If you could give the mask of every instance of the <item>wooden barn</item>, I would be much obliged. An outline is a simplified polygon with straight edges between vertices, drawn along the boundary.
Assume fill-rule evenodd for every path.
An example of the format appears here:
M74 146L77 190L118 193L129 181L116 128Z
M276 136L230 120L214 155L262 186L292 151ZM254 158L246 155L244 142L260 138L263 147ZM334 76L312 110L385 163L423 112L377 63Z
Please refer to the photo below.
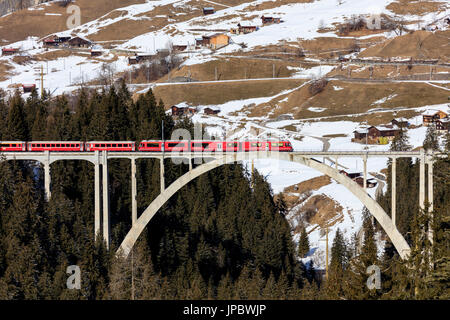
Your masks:
M391 121L392 126L393 125L395 125L401 128L406 128L410 125L407 119L405 118L396 118Z
M204 7L203 10L203 14L206 15L214 14L215 13L215 9L212 7Z
M436 126L436 130L443 132L450 132L450 119L448 116L447 118L439 119L435 121Z
M2 55L13 55L18 53L19 51L19 49L17 48L2 48Z
M239 22L236 29L231 28L230 32L234 34L246 34L254 32L258 30L259 28L256 26L242 26Z
M396 135L398 135L401 129L397 126L391 125L386 125L384 126L371 126L368 130L368 134L370 139L377 140L380 138L386 138L390 141L394 139Z
M93 46L91 49L91 57L100 56L103 54L103 48L99 46Z
M359 127L361 128L357 128L354 132L353 131L355 140L359 140L366 139L367 135L368 132L367 127Z
M212 108L208 107L204 109L203 112L208 115L218 115L216 114L220 113L220 109L216 108Z
M173 117L178 117L186 115L190 116L191 115L195 114L197 111L197 109L193 107L179 107L175 105L171 107L171 112Z
M263 25L276 23L277 24L281 22L281 18L269 17L265 17L264 14L261 18L262 22Z
M187 49L187 45L173 45L173 51L178 52L185 51Z
M69 46L73 47L86 48L90 47L92 44L93 43L89 40L85 38L80 36L78 36L71 38L68 42Z
M228 35L220 33L219 33L207 36L203 36L201 42L196 42L199 44L215 50L223 47L229 44L230 38Z
M32 92L36 87L36 85L34 84L22 84L23 92L26 93Z
M138 56L132 56L128 57L128 64L131 65L137 64L139 63L137 57Z

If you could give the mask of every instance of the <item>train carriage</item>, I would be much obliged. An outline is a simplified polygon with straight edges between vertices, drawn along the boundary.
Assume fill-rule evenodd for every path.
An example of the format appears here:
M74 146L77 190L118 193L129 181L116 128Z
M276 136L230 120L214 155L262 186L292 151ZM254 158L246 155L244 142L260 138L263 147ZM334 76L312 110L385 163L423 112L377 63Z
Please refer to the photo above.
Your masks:
M50 151L55 152L75 152L84 151L84 143L79 141L34 141L32 142L28 142L27 151L34 152Z
M135 142L131 141L89 141L91 142L86 142L86 151L101 151L122 152L131 152L136 150L135 146Z
M144 140L142 141L141 141L138 147L138 151L155 152L159 152L163 151L163 141L159 140Z
M189 152L189 140L168 140L164 141L164 151L169 152Z
M17 152L26 151L26 142L18 141L0 141L0 152Z
M270 151L289 152L293 151L293 148L290 142L288 141L270 141L269 144Z

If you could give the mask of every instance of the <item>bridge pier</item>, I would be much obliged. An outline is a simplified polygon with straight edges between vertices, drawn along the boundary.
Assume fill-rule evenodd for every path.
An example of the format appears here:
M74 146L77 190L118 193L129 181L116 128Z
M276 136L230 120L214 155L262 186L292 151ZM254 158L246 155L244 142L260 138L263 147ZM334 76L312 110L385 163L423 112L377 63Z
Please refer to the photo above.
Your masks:
M136 159L132 157L131 162L131 184L132 190L131 194L132 208L132 225L136 224L137 218L137 192L136 171Z
M102 151L102 165L103 173L102 177L103 183L103 237L106 244L107 249L109 249L110 241L110 224L109 203L108 180L108 172L107 155L107 151Z
M367 155L365 155L363 159L363 186L364 190L367 190Z
M418 165L420 166L419 171L419 203L420 209L424 210L425 208L425 158L424 151L422 148L420 151L421 154L419 160L420 164Z
M160 161L160 179L161 189L161 193L163 193L165 189L165 185L164 172L164 158L161 158Z
M433 222L433 218L432 214L434 209L433 204L434 200L433 179L433 162L430 157L428 161L428 200L429 206L428 210L431 216L430 218L428 231L428 238L431 244L433 243L433 231L432 226Z
M50 186L51 184L50 165L49 161L45 161L44 164L44 180L45 192L47 201L50 201L51 195L51 190Z
M391 182L392 187L391 194L391 216L394 226L396 226L396 158L392 158L392 169L391 176L392 184Z
M100 235L101 229L101 223L100 202L100 173L99 152L95 150L96 156L96 161L94 165L95 169L95 177L94 206L94 220L95 234L95 238L96 240L99 233Z

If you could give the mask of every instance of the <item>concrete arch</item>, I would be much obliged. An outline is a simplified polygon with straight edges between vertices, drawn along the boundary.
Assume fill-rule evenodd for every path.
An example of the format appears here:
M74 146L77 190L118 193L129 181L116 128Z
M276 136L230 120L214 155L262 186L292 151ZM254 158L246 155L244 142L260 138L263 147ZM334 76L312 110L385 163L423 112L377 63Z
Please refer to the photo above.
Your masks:
M117 253L127 256L142 232L153 217L158 211L174 194L191 181L203 174L215 168L238 161L258 159L274 159L295 162L317 170L333 179L344 186L363 203L374 217L375 217L391 240L402 259L407 258L410 252L410 247L404 238L397 229L390 218L379 204L367 194L365 190L345 175L341 174L335 169L313 159L306 157L287 153L269 152L256 152L254 153L237 153L233 155L220 156L216 159L210 162L203 164L188 172L176 180L157 197L147 208L141 215L128 233L118 249Z

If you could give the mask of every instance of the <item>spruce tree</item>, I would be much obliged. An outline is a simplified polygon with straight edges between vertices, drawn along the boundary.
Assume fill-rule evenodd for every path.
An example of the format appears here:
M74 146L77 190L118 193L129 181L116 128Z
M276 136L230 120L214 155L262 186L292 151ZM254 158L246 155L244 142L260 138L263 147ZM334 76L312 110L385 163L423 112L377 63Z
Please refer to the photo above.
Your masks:
M426 136L423 143L423 148L426 150L437 151L440 149L439 146L439 136L437 131L435 125L429 125L427 129Z
M300 237L298 247L298 254L300 258L301 258L305 257L308 252L310 251L310 247L309 242L308 235L304 226L303 225L300 233Z

